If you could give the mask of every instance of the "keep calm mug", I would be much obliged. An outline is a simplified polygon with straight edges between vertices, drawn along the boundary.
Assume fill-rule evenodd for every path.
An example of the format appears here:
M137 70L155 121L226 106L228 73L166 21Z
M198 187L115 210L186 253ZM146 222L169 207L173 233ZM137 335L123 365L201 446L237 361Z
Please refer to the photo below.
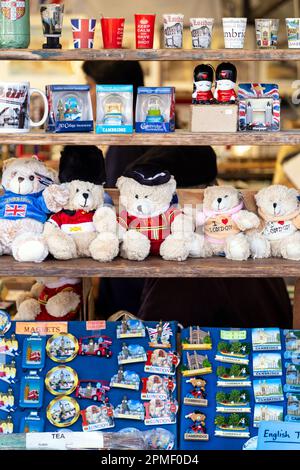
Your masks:
M39 127L44 124L48 116L48 112L49 110L47 98L43 92L35 88L30 88L30 82L0 82L0 133L25 133L29 132L31 127ZM30 96L35 93L39 94L42 97L44 105L44 114L42 119L38 122L33 122L30 118Z

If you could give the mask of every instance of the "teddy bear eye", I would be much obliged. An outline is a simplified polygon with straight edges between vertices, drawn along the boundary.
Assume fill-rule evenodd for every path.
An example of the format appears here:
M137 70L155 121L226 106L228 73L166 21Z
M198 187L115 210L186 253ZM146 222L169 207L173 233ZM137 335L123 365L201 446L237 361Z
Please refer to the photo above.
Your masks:
M78 187L76 190L76 193L80 192L79 191Z
M135 195L135 198L138 199L140 197L137 195Z
M228 198L228 195L225 195L224 198Z
M29 180L32 181L34 180L34 176L32 174L30 177L29 175Z

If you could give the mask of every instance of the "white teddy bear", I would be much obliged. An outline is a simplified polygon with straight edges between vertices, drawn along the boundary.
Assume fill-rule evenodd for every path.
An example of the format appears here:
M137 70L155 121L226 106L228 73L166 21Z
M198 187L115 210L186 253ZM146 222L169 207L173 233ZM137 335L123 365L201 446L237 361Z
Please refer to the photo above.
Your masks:
M68 197L68 192L60 186L52 183L57 181L57 173L35 157L31 158L12 158L3 162L2 186L4 190L0 197L0 255L13 255L16 260L26 262L41 262L47 257L48 253L47 245L42 235L44 223L51 212L58 212L64 205Z
M251 252L253 258L280 257L293 260L300 260L300 207L298 199L298 190L281 185L273 185L259 191L255 197L258 208L258 213L261 219L261 226L259 231L257 231L250 236Z
M259 227L259 219L256 214L243 209L244 205L240 192L232 186L213 186L204 189L203 210L198 212L196 216L196 225L204 227L204 235L201 250L201 256L208 257L215 255L225 254L226 258L234 260L245 260L249 258L250 254L250 244L245 234L248 230Z

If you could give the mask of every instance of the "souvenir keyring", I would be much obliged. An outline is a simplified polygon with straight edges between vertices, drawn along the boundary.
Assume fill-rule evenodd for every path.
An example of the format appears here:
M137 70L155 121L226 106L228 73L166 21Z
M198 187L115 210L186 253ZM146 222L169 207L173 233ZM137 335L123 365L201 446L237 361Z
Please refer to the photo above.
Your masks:
M60 395L69 395L74 392L78 384L78 376L75 370L70 367L63 365L57 366L49 370L45 378L45 385L48 391L52 394L57 396Z
M55 362L63 363L72 361L76 356L78 352L79 347L77 339L74 335L67 333L58 333L49 338L47 342L46 349L48 355L50 359L51 359Z
M5 310L0 310L0 336L2 336L6 334L10 328L11 326L11 322L10 317Z
M46 411L47 418L51 424L57 427L62 428L70 426L74 424L78 419L80 415L80 409L79 405L75 399L71 397L67 396L60 396L53 399L49 404Z

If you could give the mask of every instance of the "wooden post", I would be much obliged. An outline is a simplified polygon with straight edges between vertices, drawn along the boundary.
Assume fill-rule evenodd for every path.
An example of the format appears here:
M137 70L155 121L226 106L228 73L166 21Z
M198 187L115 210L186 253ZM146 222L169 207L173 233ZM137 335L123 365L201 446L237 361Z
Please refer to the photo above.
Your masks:
M300 329L300 278L298 278L295 283L294 297L293 316L293 328L296 329Z

